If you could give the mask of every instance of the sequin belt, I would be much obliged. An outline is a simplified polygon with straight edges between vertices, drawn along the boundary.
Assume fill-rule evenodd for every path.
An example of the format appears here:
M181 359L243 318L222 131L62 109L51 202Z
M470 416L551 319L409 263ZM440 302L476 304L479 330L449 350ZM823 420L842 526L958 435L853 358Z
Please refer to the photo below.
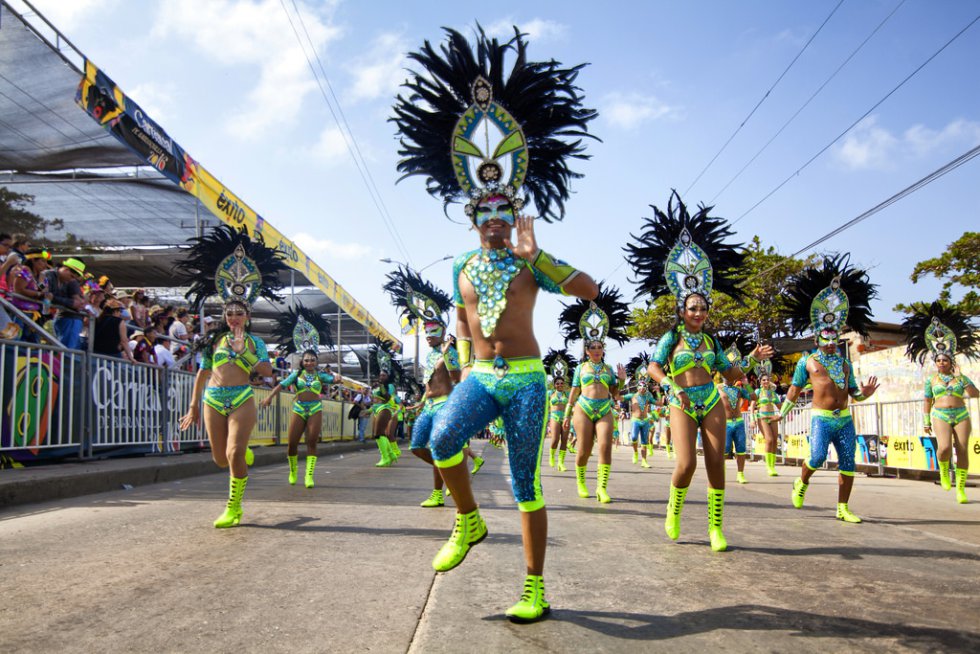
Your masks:
M499 377L509 373L521 373L544 372L544 368L540 357L527 357L505 358L499 356L492 360L476 360L473 366L473 372L498 374Z

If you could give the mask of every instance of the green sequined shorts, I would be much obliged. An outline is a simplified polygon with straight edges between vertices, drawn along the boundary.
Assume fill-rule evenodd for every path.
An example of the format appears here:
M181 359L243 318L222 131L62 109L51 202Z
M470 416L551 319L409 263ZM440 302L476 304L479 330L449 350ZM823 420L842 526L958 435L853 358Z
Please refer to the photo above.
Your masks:
M612 408L612 402L611 398L599 399L593 399L580 395L576 402L576 406L579 407L592 422L597 422L610 412Z
M320 400L310 401L306 401L294 400L292 410L292 412L301 418L307 420L314 415L322 412L322 404Z
M216 386L210 386L205 388L203 399L205 405L210 407L222 415L226 417L244 404L254 396L254 392L251 386L247 385L240 386L230 386L226 387Z
M716 386L712 383L702 385L689 387L683 389L690 400L690 407L683 411L689 416L700 426L704 419L719 402L720 396ZM681 403L676 394L672 394L668 405L678 408L682 408Z
M933 407L930 412L930 416L932 420L945 422L951 426L955 426L960 423L970 419L969 410L965 407L959 407L941 408Z

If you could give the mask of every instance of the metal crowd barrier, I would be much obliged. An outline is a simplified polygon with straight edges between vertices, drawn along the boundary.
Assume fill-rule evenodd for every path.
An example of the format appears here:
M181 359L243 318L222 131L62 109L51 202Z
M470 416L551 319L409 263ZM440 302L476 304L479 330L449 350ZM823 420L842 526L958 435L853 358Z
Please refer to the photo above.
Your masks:
M179 420L186 412L192 397L195 375L189 372L130 362L121 359L53 346L0 340L0 468L8 461L24 462L67 457L88 458L132 454L166 455L209 447L203 425L180 431ZM285 442L294 394L282 391L268 408L258 407L258 423L250 441L257 445L270 445ZM346 418L350 403L324 399L322 441L354 439L357 432L357 423ZM256 402L267 396L270 390L256 387Z

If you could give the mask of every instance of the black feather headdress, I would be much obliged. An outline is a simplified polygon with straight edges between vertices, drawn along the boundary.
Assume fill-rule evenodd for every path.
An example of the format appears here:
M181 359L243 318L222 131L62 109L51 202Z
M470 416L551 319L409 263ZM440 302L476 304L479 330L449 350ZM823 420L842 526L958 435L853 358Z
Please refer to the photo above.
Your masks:
M726 294L736 300L741 300L744 294L736 285L746 254L741 244L731 244L724 241L734 234L725 220L708 214L714 208L700 205L695 215L690 215L687 208L676 191L672 191L666 213L653 204L654 217L645 219L643 229L639 236L630 234L635 241L624 248L634 275L633 282L638 284L636 299L646 296L655 298L672 293L677 299L678 306L682 306L687 296L699 292L710 303L710 290Z
M208 297L220 294L225 302L234 301L249 305L260 296L272 301L281 300L278 292L283 286L278 275L288 269L283 262L284 256L279 250L266 247L260 233L250 238L245 227L238 229L223 224L213 228L205 235L188 239L191 246L186 252L186 256L173 267L181 283L191 286L185 295L190 302L193 311L199 311ZM238 253L245 256L241 259L235 258Z
M548 374L555 378L562 378L568 381L570 374L578 365L576 358L564 349L549 349L547 353L542 360L543 365ZM556 370L555 364L560 361L562 362Z
M611 339L622 345L629 340L625 330L631 323L631 316L628 305L622 301L620 292L616 287L606 288L600 283L599 293L595 300L591 301L581 299L570 305L566 305L560 315L559 320L566 344L579 339L586 341Z
M640 378L648 375L647 370L650 361L648 353L641 353L632 357L625 366L626 373L628 378L636 380Z
M333 348L332 329L330 321L303 305L298 305L297 311L290 307L287 311L278 315L272 331L273 338L288 355L300 351L299 344L305 341L312 341L311 334L304 338L295 338L298 336L296 328L301 318L309 326L306 330L317 334L318 344ZM309 349L316 349L311 342Z
M406 268L400 267L387 274L387 282L382 289L389 294L392 302L399 310L403 318L413 322L418 319L426 323L436 322L445 325L448 313L452 306L452 301L449 295L423 279L419 274Z
M784 316L789 322L791 331L797 335L812 330L820 341L836 342L845 325L865 337L872 323L870 301L877 296L876 285L871 283L866 272L850 265L848 253L825 255L820 267L809 266L789 279L784 297Z
M374 343L369 349L369 354L366 360L365 372L371 380L375 378L383 371L388 372L389 382L398 385L407 375L401 364L395 359L396 353L393 349L391 342L375 338Z
M906 336L907 346L906 355L914 362L923 363L928 353L933 359L945 353L952 361L958 353L972 360L980 357L980 339L977 334L978 328L969 317L956 309L945 306L936 300L930 306L923 303L914 303L914 313L903 321L902 326Z
M454 201L467 202L467 214L471 216L476 202L495 192L507 196L518 210L523 205L522 191L532 198L540 217L546 221L563 219L570 181L582 176L569 168L568 159L588 159L581 138L589 137L588 124L598 113L582 106L583 97L574 82L585 64L566 68L556 61L528 62L526 37L515 28L515 37L505 42L490 38L478 24L475 45L455 29L445 28L446 41L437 48L426 40L420 50L407 56L420 66L403 85L409 92L396 98L393 120L401 136L399 171L402 179L414 175L425 175L428 193L444 200L444 206ZM508 70L504 66L507 58L514 58Z

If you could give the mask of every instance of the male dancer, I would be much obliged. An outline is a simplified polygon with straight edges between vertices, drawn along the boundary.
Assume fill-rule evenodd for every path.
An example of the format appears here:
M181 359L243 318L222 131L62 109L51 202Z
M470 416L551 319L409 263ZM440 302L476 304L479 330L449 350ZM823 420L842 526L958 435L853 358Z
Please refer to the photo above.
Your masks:
M488 531L474 498L462 451L464 443L500 415L505 427L513 490L520 510L527 575L521 600L507 611L508 618L519 623L537 620L551 609L544 597L543 570L547 536L547 516L541 489L539 470L547 413L545 375L533 329L533 309L539 288L587 299L597 296L598 285L587 275L548 255L536 245L532 217L520 216L516 219L518 242L510 242L515 220L513 208L503 196L490 196L478 204L474 221L479 234L481 249L459 256L453 266L460 360L464 376L435 420L431 445L432 456L457 504L455 530L432 562L437 571L449 571L463 561L471 547L484 539ZM494 295L497 284L503 284L503 291ZM471 347L476 361L470 361Z
M737 472L737 482L741 484L747 483L744 474L744 469L746 457L746 432L742 413L739 407L740 399L752 401L753 397L745 387L744 382L738 382L734 385L729 385L723 377L721 382L718 386L721 398L726 414L726 432L725 455L733 449L736 458Z
M645 377L640 377L637 381L637 393L624 395L624 399L629 400L632 423L631 438L633 450L632 462L636 464L639 457L641 467L650 468L647 458L647 453L651 423L656 420L655 397L647 390L648 382Z

